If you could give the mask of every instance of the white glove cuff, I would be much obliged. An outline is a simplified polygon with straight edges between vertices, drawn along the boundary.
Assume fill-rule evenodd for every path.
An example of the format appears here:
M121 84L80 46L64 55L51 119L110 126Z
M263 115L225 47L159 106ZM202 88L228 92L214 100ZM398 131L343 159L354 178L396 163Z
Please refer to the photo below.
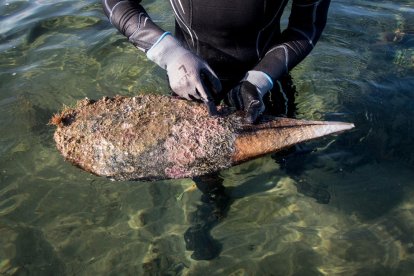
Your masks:
M273 82L271 78L265 73L261 71L257 71L251 70L253 71L248 71L243 79L243 81L247 81L251 83L256 86L259 92L262 97L270 90L273 88Z
M183 47L181 45L168 31L162 35L160 37L157 41L147 52L147 57L161 67L161 68L166 69L168 64L169 64L180 58L184 55L188 53L189 51Z

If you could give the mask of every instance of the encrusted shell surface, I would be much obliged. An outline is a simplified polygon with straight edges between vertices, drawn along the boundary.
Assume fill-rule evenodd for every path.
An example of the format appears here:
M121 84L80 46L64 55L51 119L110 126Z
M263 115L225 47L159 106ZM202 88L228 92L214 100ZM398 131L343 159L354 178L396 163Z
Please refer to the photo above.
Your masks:
M58 149L67 160L84 169L98 175L105 176L119 180L180 178L200 175L219 170L230 166L238 124L237 116L221 116L213 117L209 115L204 105L166 96L147 95L132 97L126 97L104 98L98 101L85 100L79 101L76 107L72 109L65 109L60 115L60 122L54 136ZM219 107L221 113L229 113L225 107Z

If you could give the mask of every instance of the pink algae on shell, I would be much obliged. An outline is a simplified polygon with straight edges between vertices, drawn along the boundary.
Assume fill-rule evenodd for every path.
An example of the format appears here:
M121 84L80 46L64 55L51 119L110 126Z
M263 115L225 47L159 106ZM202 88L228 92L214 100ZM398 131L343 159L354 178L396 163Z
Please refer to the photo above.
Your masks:
M194 119L197 123L190 120L184 120L175 125L171 129L171 134L165 141L164 146L166 149L166 157L168 162L175 165L172 167L166 167L166 175L172 178L181 177L188 177L190 172L185 169L195 162L202 160L211 163L210 158L217 158L222 155L223 145L221 144L226 143L226 149L230 148L234 138L227 133L228 130L221 124L218 123L219 119L212 117L198 117L196 113ZM228 160L221 160L223 165L230 161L230 155ZM201 162L198 166L202 166ZM227 139L227 141L222 140Z
M98 101L85 100L79 101L76 107L71 109L66 109L60 114L61 122L57 127L54 137L59 150L66 159L86 170L96 174L120 180L179 178L188 177L205 174L231 166L231 157L234 150L235 130L236 122L232 120L233 116L221 117L210 117L204 105L166 96L148 95L142 95L134 97L123 97L119 96L112 98L106 97Z

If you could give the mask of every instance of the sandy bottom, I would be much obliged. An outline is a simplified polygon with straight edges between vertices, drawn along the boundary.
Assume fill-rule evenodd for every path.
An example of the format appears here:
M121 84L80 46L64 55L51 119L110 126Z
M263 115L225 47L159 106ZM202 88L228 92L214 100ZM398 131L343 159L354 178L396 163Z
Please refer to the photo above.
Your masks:
M227 215L211 232L212 237L223 246L219 257L210 261L196 261L190 258L192 252L185 249L183 234L190 225L189 216L200 203L200 192L194 188L191 180L152 182L114 182L90 175L65 163L60 156L46 148L39 149L40 155L33 156L26 152L16 167L3 167L10 184L0 187L0 274L62 274L75 275L107 274L212 275L337 275L364 274L377 275L390 274L407 275L414 270L414 190L403 183L414 178L413 170L398 168L394 165L367 164L352 171L332 172L326 162L323 168L309 168L291 177L269 157L258 159L223 172L225 184L234 200ZM319 203L303 189L305 182L312 187L323 187L331 196L328 204ZM391 186L395 187L393 192L389 192Z

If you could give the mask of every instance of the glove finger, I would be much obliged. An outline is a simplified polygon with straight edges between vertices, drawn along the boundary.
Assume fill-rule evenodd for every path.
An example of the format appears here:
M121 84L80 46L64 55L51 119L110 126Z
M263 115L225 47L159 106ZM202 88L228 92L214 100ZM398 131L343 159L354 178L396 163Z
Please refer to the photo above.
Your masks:
M240 96L240 86L237 86L231 90L230 91L227 95L227 100L228 98L229 105L235 108L237 109L235 110L240 110L241 108L240 103L241 105Z
M253 124L258 118L262 112L263 108L262 107L263 103L262 102L258 100L253 100L255 101L252 101L246 111L246 115L245 118L248 123Z
M199 78L196 82L196 91L195 91L199 99L200 99L206 102L209 101L214 101L214 99L209 89L204 84L204 82L200 79Z
M205 67L207 68L202 69L200 73L200 76L205 85L210 88L211 92L217 95L218 94L220 93L222 88L221 83L219 79L212 69L209 67Z
M243 101L241 97L241 86L239 85L234 88L228 93L228 99L230 106L234 107L237 110L242 110L243 108L243 104L242 106Z
M216 106L214 102L210 101L204 103L206 104L206 105L210 116L214 116L218 115L217 107Z
M206 104L208 111L211 116L217 115L218 114L216 106L214 102L214 100L202 84L196 88L196 91L203 102Z
M264 109L264 105L259 92L256 87L256 86L247 81L246 81L242 83L241 88L241 93L242 100L244 104L244 109L246 113L245 117L248 123L254 123L263 111Z
M188 96L191 100L200 101L200 100L203 101L203 99L200 94L196 86L194 89L193 87L194 91L193 89L192 91L188 93Z
M191 93L182 93L182 90L181 89L177 89L171 88L172 92L173 97L174 96L177 96L181 98L183 98L187 100L192 100L193 95L192 97Z

